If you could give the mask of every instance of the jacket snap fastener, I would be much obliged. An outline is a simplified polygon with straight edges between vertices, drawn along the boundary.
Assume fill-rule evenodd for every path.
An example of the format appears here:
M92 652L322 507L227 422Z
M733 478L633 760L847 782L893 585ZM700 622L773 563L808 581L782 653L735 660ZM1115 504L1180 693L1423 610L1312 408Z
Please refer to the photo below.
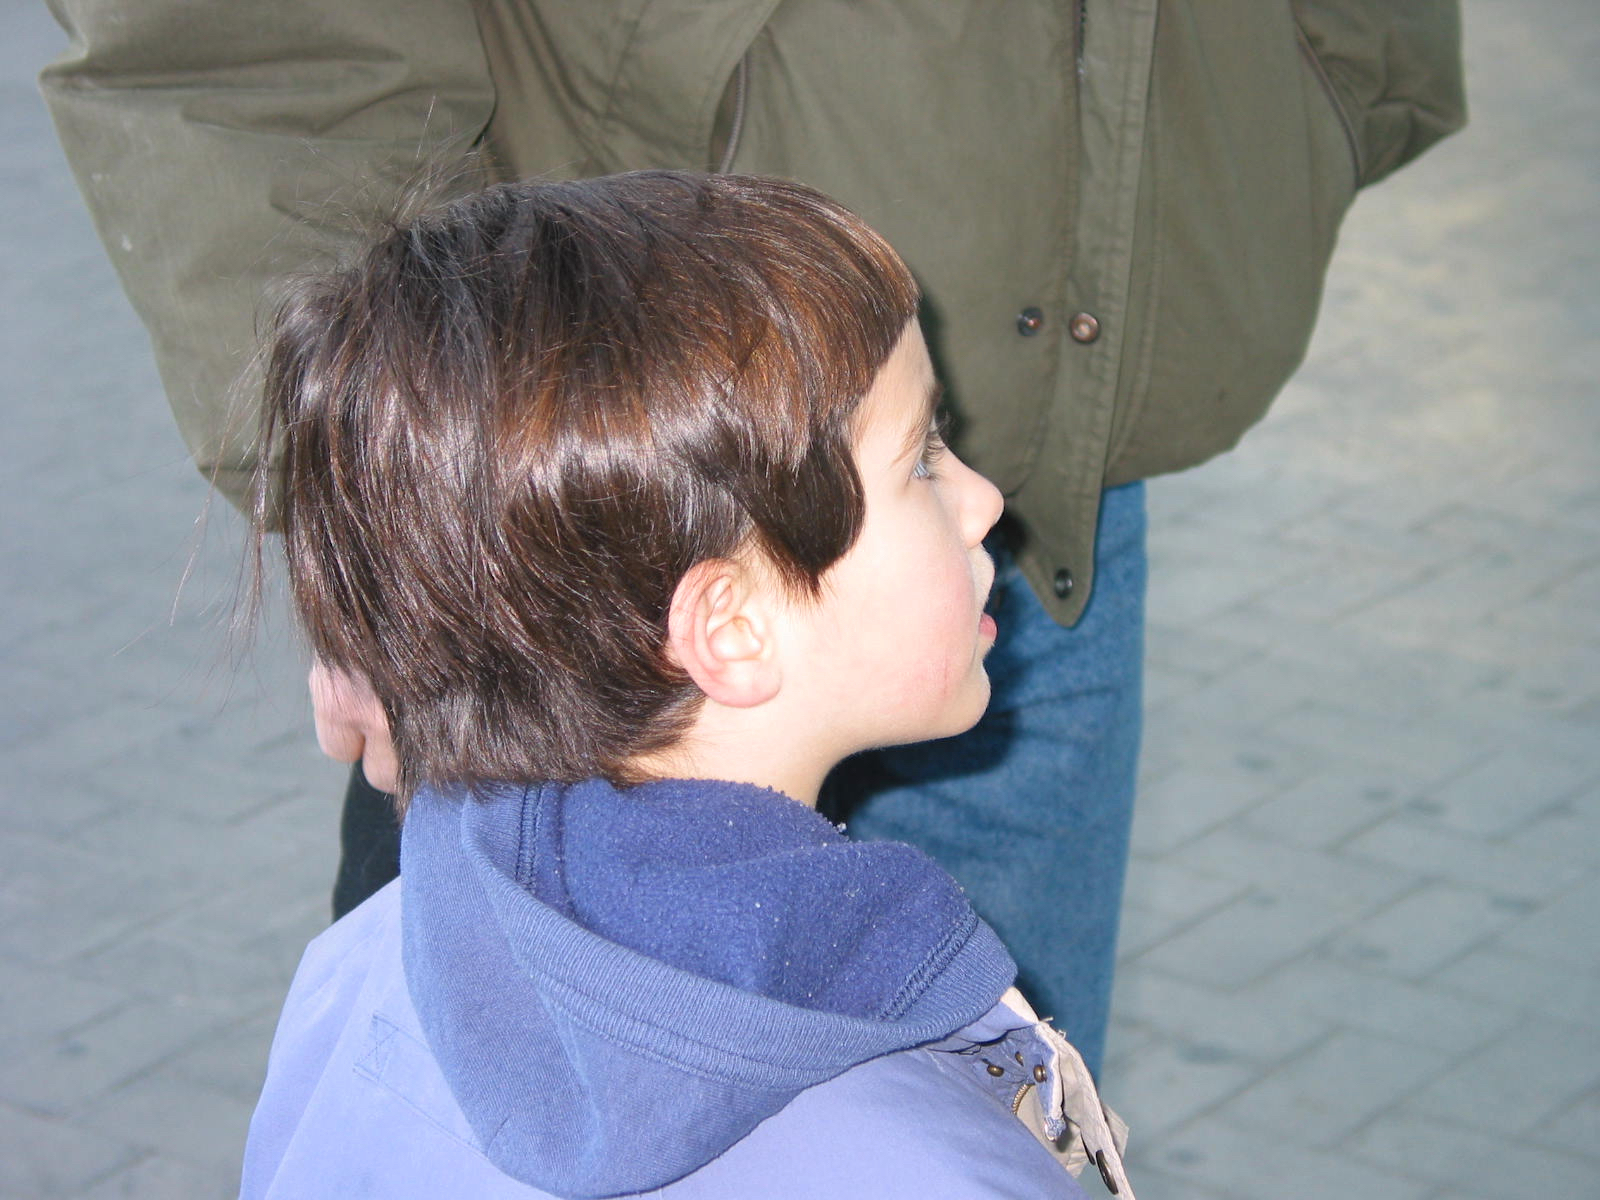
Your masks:
M989 1075L996 1077L1002 1076L1005 1069L995 1064L987 1064L986 1069Z
M1119 1195L1119 1190L1108 1168L1105 1152L1101 1149L1096 1151L1093 1160L1098 1169L1104 1184L1109 1192L1114 1196Z
M1035 1065L1032 1070L1033 1079L1038 1083L1044 1083L1047 1078L1047 1073L1046 1068L1042 1065Z
M1058 599L1065 599L1073 592L1074 582L1073 577L1069 569L1062 567L1055 572L1052 582L1053 590Z
M1081 312L1074 315L1069 322L1069 331L1074 340L1083 344L1093 343L1100 335L1100 321L1093 315L1086 312Z
M1044 322L1044 315L1041 309L1031 306L1021 310L1016 319L1016 324L1019 334L1026 337L1034 336L1042 329Z

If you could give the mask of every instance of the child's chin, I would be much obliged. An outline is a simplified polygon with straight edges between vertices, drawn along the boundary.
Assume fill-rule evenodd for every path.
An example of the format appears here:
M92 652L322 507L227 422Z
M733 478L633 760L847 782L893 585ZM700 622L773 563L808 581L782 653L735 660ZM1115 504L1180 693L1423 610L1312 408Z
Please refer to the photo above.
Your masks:
M975 688L969 701L963 705L958 714L952 714L949 726L936 733L930 734L926 740L933 740L956 736L966 733L977 725L986 711L991 697L991 686L986 673L980 670L979 677L982 686Z
M950 697L938 713L924 713L920 720L901 730L898 737L873 744L880 748L892 745L909 745L941 740L966 733L978 724L987 709L991 693L991 684L980 663L972 679L964 684L961 694Z

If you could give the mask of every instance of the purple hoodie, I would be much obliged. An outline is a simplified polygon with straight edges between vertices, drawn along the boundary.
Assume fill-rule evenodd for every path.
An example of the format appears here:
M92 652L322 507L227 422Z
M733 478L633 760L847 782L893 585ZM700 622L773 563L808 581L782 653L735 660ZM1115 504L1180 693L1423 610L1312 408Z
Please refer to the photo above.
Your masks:
M285 1006L246 1153L243 1200L378 1197L810 1197L1080 1197L1075 1182L1011 1110L1054 1061L1038 1030L997 1002L1013 978L1014 964L950 878L916 849L892 843L850 843L822 816L780 794L744 785L671 780L623 791L597 780L574 786L498 786L470 800L423 793L413 802L403 837L402 877L311 944Z

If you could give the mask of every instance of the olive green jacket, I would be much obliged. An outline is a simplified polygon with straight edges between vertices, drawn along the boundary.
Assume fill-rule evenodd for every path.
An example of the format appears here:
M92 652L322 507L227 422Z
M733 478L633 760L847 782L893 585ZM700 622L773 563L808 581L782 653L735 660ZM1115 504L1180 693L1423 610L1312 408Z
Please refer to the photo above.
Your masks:
M351 239L352 215L390 211L418 164L483 144L498 174L572 176L659 165L799 176L855 208L905 255L929 296L924 320L950 394L963 455L1000 485L1026 533L1023 568L1058 620L1075 621L1090 591L1098 496L1103 487L1193 465L1229 447L1258 419L1305 352L1339 223L1356 190L1395 169L1464 120L1455 0L582 0L138 0L50 0L72 44L41 78L58 130L107 248L151 336L175 414L198 464L233 499L245 495L255 459L253 398L246 373L260 310L275 276L330 262Z

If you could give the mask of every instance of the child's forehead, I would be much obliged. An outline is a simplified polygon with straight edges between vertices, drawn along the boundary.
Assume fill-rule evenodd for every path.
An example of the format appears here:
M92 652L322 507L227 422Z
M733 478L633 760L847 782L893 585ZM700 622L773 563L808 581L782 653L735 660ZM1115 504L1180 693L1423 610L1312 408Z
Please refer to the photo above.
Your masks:
M942 397L942 388L935 377L924 339L914 320L907 327L890 355L879 369L863 400L858 416L859 441L893 438L920 445L928 426L933 420Z

